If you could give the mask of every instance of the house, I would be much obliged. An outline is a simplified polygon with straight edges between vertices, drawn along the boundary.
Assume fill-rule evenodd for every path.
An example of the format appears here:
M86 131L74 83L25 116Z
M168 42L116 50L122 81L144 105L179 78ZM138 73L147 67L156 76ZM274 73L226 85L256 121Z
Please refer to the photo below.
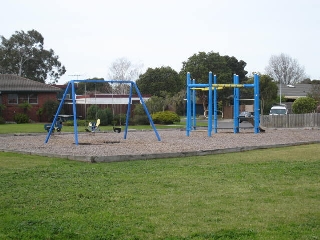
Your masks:
M294 85L290 85L278 84L278 96L282 95L282 104L285 104L288 110L288 113L292 113L292 105L294 101L300 97L306 97L311 91L313 84L299 84L301 83Z
M304 84L288 85L278 84L278 93L279 97L280 95L284 97L285 101L290 102L295 102L293 101L300 97L306 97L309 92L310 94L311 89L313 85L311 84Z
M40 120L37 112L43 105L47 100L57 100L57 93L61 91L60 88L49 85L28 79L16 75L4 74L0 74L0 105L4 106L0 116L4 118L6 122L7 121L14 121L14 117L16 113L26 113L29 117L31 121L38 121ZM31 104L32 108L26 112L20 105L24 103Z

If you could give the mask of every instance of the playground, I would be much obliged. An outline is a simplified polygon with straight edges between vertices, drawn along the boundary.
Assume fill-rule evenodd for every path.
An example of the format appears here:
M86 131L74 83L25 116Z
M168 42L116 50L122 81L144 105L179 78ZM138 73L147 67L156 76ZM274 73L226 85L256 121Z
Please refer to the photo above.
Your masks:
M45 156L66 158L67 159L88 162L107 162L179 157L209 155L258 149L269 148L315 143L320 143L319 129L308 128L290 129L262 129L259 125L259 75L254 75L254 84L239 84L239 77L234 74L234 83L226 86L217 83L217 79L210 71L208 84L201 84L191 83L190 72L187 76L187 110L186 129L167 129L158 131L154 124L138 88L133 81L120 81L130 85L126 123L124 129L115 130L107 132L96 131L99 126L100 119L90 125L88 131L84 133L78 133L78 128L76 124L75 82L96 82L96 80L70 80L52 123L44 126L48 134L25 134L0 135L0 150ZM226 87L234 88L234 108L233 131L218 128L217 120L217 89ZM242 128L239 124L239 89L243 87L254 88L254 119L250 120L254 128ZM132 94L132 89L135 89L148 117L153 130L135 130L128 127ZM209 113L207 129L196 128L194 109L196 90L204 90L209 92ZM63 132L59 115L69 87L72 91L74 126L74 132ZM113 80L103 81L113 83ZM217 133L219 129L219 135L211 132Z
M141 160L164 158L207 155L246 151L255 149L272 148L313 143L320 143L320 138L319 129L303 128L297 129L267 129L265 133L259 134L254 134L252 129L243 129L237 135L228 130L222 130L208 138L206 130L199 130L193 131L189 137L185 137L185 131L176 129L158 130L162 141L158 141L156 136L152 130L144 131L132 130L128 131L127 139L123 139L123 133L108 132L82 133L78 133L78 145L75 145L74 134L62 132L53 134L49 142L44 144L45 133L41 134L16 134L0 135L0 150L5 151L54 157L60 157L72 160L88 162L109 162L118 161Z

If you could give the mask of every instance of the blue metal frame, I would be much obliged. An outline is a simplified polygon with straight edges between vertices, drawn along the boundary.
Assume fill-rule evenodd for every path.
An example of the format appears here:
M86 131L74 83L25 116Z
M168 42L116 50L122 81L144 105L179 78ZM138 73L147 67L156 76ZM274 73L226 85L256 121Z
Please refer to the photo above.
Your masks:
M48 142L52 131L58 118L58 116L61 110L70 87L71 87L72 91L73 114L74 118L74 136L75 144L79 146L78 137L77 121L76 106L75 83L84 82L99 83L103 82L116 83L125 83L130 84L130 90L128 106L126 120L126 124L124 134L124 138L125 140L127 136L129 119L131 106L132 92L133 85L140 99L141 104L142 104L146 114L147 114L149 120L159 142L161 139L156 129L145 103L139 90L135 82L131 81L121 80L72 80L70 81L69 81L62 98L54 118L49 131L46 137L45 142L46 143Z
M254 74L254 83L252 84L239 84L239 76L235 74L233 77L233 84L217 84L217 79L216 75L214 75L212 84L212 72L209 72L209 79L208 84L196 84L195 81L192 84L190 74L188 71L187 76L187 107L186 132L186 136L190 136L191 126L191 112L192 108L191 103L191 95L194 96L192 91L190 90L195 91L195 88L208 88L209 92L208 101L208 136L211 137L212 127L212 90L214 91L213 100L214 108L213 112L214 118L214 133L217 133L217 110L218 112L217 103L217 87L221 86L228 87L234 87L234 133L239 133L239 109L240 95L240 91L239 87L250 88L254 88L254 133L259 133L260 131L259 127L260 123L260 111L259 107L260 103L259 101L260 97L259 84L259 75ZM242 85L238 87L237 85Z
M191 100L190 85L191 83L190 74L188 71L187 76L187 94L186 92L187 98L187 112L186 129L186 136L188 136L190 135L191 127Z
M208 112L208 136L211 137L212 129L212 72L209 72L209 90L208 109L209 107Z
M217 89L215 86L214 91L214 133L217 133L217 124L218 120L217 116L218 108L217 93ZM217 84L217 77L215 74L213 80L214 85L215 84Z
M259 75L255 74L254 77L254 131L255 133L259 133L260 131L259 127L260 125L260 110L259 112L260 106L260 100L259 102L260 96L260 89L259 85L260 79Z
M238 87L235 87L234 90L234 133L239 133L239 105L240 91ZM234 84L239 84L239 76L234 74L233 78Z

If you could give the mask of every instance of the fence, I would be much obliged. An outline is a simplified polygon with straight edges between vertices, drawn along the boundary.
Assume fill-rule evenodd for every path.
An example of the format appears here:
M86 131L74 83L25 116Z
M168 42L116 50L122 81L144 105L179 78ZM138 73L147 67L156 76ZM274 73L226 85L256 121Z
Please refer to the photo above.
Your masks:
M260 125L264 127L271 128L291 128L312 127L320 127L320 113L310 113L306 114L299 114L277 115L261 115L260 118Z

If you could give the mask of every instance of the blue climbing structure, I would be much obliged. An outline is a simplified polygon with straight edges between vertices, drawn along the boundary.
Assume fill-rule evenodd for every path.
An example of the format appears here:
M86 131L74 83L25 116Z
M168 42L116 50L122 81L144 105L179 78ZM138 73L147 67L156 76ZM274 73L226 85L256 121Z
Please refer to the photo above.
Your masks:
M234 124L233 129L234 133L239 133L239 114L240 92L240 88L254 88L254 122L253 120L254 133L256 134L260 132L260 122L259 99L259 75L255 74L254 77L254 84L240 84L238 75L233 75L233 84L217 84L217 79L216 75L213 76L212 72L209 72L208 80L208 84L197 84L194 79L191 81L190 73L187 73L187 111L186 132L186 136L190 136L190 132L196 129L196 117L194 109L195 109L195 91L198 90L208 91L208 136L211 137L212 133L212 115L213 117L213 129L214 133L217 133L217 113L218 109L217 92L218 89L222 89L227 87L234 88ZM214 105L212 108L212 101ZM193 119L193 122L190 120Z

